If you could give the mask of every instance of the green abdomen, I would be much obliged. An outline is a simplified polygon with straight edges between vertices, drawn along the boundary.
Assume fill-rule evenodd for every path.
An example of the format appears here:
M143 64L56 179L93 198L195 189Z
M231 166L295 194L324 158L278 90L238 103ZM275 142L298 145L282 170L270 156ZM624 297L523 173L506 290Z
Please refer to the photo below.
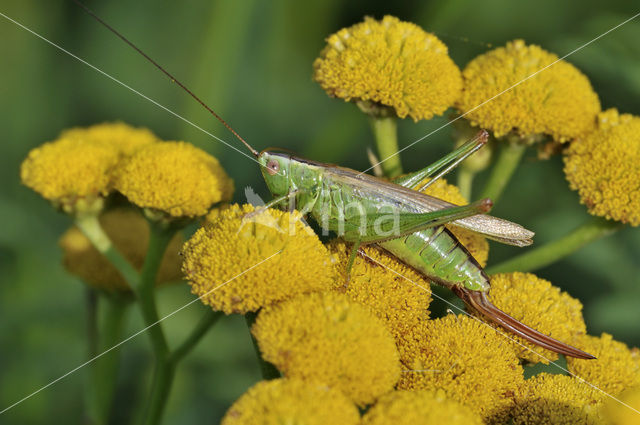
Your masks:
M460 244L456 237L443 226L437 226L395 239L388 240L377 244L401 261L422 273L429 279L446 287L461 286L477 291L486 291L490 288L489 280L481 267L464 246ZM365 188L355 185L347 185L325 176L322 181L321 191L313 199L310 214L323 229L333 231L348 241L355 242L358 237L341 232L341 220L356 230L361 223L362 214L387 213L391 210L410 212L421 212L417 208L386 195L385 191L375 191L367 192ZM300 204L308 203L310 199L300 199ZM355 203L361 208L352 208Z
M388 251L406 264L416 269L430 279L445 286L450 287L456 285L463 286L469 289L479 291L487 291L490 286L488 278L480 266L463 245L443 225L433 228L424 230L400 238L378 243L381 247Z

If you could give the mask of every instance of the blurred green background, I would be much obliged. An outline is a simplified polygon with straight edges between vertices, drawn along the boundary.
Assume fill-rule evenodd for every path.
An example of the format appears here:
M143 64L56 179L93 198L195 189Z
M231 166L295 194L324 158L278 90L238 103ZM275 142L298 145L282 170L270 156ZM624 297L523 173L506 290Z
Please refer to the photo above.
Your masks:
M86 1L95 10L202 97L258 150L270 146L286 147L314 159L360 169L369 167L364 150L373 143L366 120L353 105L329 98L311 79L311 65L328 34L370 15L378 18L390 13L436 33L449 47L451 55L461 68L476 55L517 37L563 55L639 12L629 1L462 1L361 2L321 1L135 1ZM19 183L19 165L31 148L54 138L64 128L115 120L148 127L164 139L185 139L217 156L237 183L237 199L242 201L242 187L249 185L266 195L257 167L247 159L6 20L0 18L0 126L3 135L0 150L0 344L0 410L86 361L84 286L62 269L57 239L69 225L69 219L53 211L45 201ZM194 102L134 52L69 1L2 0L0 11L234 145L230 134ZM606 332L630 344L640 345L640 231L628 228L537 272L582 301L590 333ZM225 317L181 366L166 413L165 423L216 423L234 399L260 378L244 320ZM560 157L539 163L530 151L495 211L496 215L518 221L537 233L537 245L575 228L588 217L564 179ZM640 113L640 19L629 23L568 58L589 76L605 108L616 106L623 112ZM87 373L85 367L0 416L0 423L80 423ZM148 339L142 335L123 345L118 417L124 419L133 414L149 378ZM450 127L444 129L408 150L403 158L406 170L418 169L451 149ZM172 340L180 339L194 324L205 307L194 305L167 320L165 326ZM185 283L160 290L161 311L165 314L193 299ZM419 123L401 122L400 139L403 147L446 122L445 118ZM490 265L515 254L517 248L492 245ZM143 327L135 309L125 335L130 335Z

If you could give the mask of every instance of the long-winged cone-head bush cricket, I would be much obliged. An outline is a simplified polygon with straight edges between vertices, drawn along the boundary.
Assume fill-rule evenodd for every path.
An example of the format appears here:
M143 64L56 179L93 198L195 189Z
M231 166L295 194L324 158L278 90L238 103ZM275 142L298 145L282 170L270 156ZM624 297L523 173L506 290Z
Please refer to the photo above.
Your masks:
M529 341L554 352L582 359L594 359L592 355L541 333L520 322L494 306L489 300L490 280L476 260L444 225L448 223L468 229L496 241L518 246L530 245L533 233L517 224L487 215L492 205L488 198L463 206L457 206L416 191L425 187L424 180L430 178L428 185L486 144L488 134L483 130L472 140L445 157L419 171L397 178L391 182L350 169L308 160L272 149L259 152L238 135L227 123L184 85L127 39L78 1L74 0L99 22L132 47L170 78L212 114L243 143L258 163L267 186L275 199L267 205L294 207L317 222L323 231L332 231L353 245L349 268L360 247L365 244L375 244L435 282L449 288L471 308L493 322Z

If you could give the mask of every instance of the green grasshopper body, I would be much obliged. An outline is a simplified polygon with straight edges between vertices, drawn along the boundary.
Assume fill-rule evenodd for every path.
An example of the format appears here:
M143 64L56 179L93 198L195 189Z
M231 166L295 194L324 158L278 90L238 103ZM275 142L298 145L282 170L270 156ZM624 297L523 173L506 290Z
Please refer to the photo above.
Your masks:
M272 175L267 166L262 167L267 185L276 199L286 199L288 194L294 193L294 203L299 210L310 215L323 229L332 231L348 242L375 243L422 273L430 279L449 287L462 286L471 290L485 291L489 289L488 279L478 264L464 247L441 223L411 232L414 223L409 219L420 213L431 212L436 208L429 208L437 199L386 181L343 168L321 164L286 155L263 153L259 161L266 163L278 161L278 173ZM416 225L424 224L424 220L419 220Z
M484 215L491 208L491 201L487 199L465 206L457 206L413 190L424 187L421 182L443 168L432 180L436 180L485 143L469 143L426 168L410 175L389 182L349 169L307 160L290 155L269 151L257 152L218 115L177 79L116 30L107 24L78 0L73 0L101 24L132 47L197 101L233 133L249 150L260 165L267 186L276 199L268 205L272 206L292 199L302 212L313 217L324 231L333 231L346 240L355 244L349 262L349 269L361 244L376 244L430 279L451 289L469 306L503 327L540 346L570 356L587 359L593 356L538 332L506 314L491 304L487 296L490 286L489 278L474 258L443 225L449 223L477 232L491 239L518 246L530 245L533 233L514 223ZM487 133L483 131L478 138L486 141Z
M487 294L490 288L490 279L470 253L443 224L448 223L472 230L492 239L518 246L530 245L533 233L512 222L481 214L487 212L492 203L487 199L465 207L458 207L439 199L413 190L438 167L432 166L392 183L349 169L307 160L287 154L264 151L256 155L268 188L275 197L273 204L293 201L298 210L309 215L326 231L332 231L345 240L355 244L352 259L360 244L376 244L429 279L451 289L472 308L508 330L540 346L565 355L581 358L594 358L591 355L545 335L523 324L497 308L489 301Z

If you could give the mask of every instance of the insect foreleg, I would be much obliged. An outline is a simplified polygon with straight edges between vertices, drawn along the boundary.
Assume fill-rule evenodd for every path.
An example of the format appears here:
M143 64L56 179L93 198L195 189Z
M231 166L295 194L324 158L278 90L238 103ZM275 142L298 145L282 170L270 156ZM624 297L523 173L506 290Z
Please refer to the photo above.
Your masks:
M260 210L264 210L270 208L272 208L277 205L291 198L295 197L295 196L299 191L297 190L295 191L289 192L288 194L284 195L274 198L264 205L260 207Z
M277 197L271 200L264 205L257 208L253 211L246 214L243 218L243 222L252 219L266 211L267 209L272 208L280 204L289 199L295 199L295 195L300 191L296 190L285 195Z
M422 190L452 170L465 159L474 153L484 145L488 139L488 134L484 129L471 140L467 142L457 149L453 151L437 161L422 169L416 172L394 179L392 182L411 189ZM434 175L435 173L439 173L426 184L419 187L421 182L426 178Z

